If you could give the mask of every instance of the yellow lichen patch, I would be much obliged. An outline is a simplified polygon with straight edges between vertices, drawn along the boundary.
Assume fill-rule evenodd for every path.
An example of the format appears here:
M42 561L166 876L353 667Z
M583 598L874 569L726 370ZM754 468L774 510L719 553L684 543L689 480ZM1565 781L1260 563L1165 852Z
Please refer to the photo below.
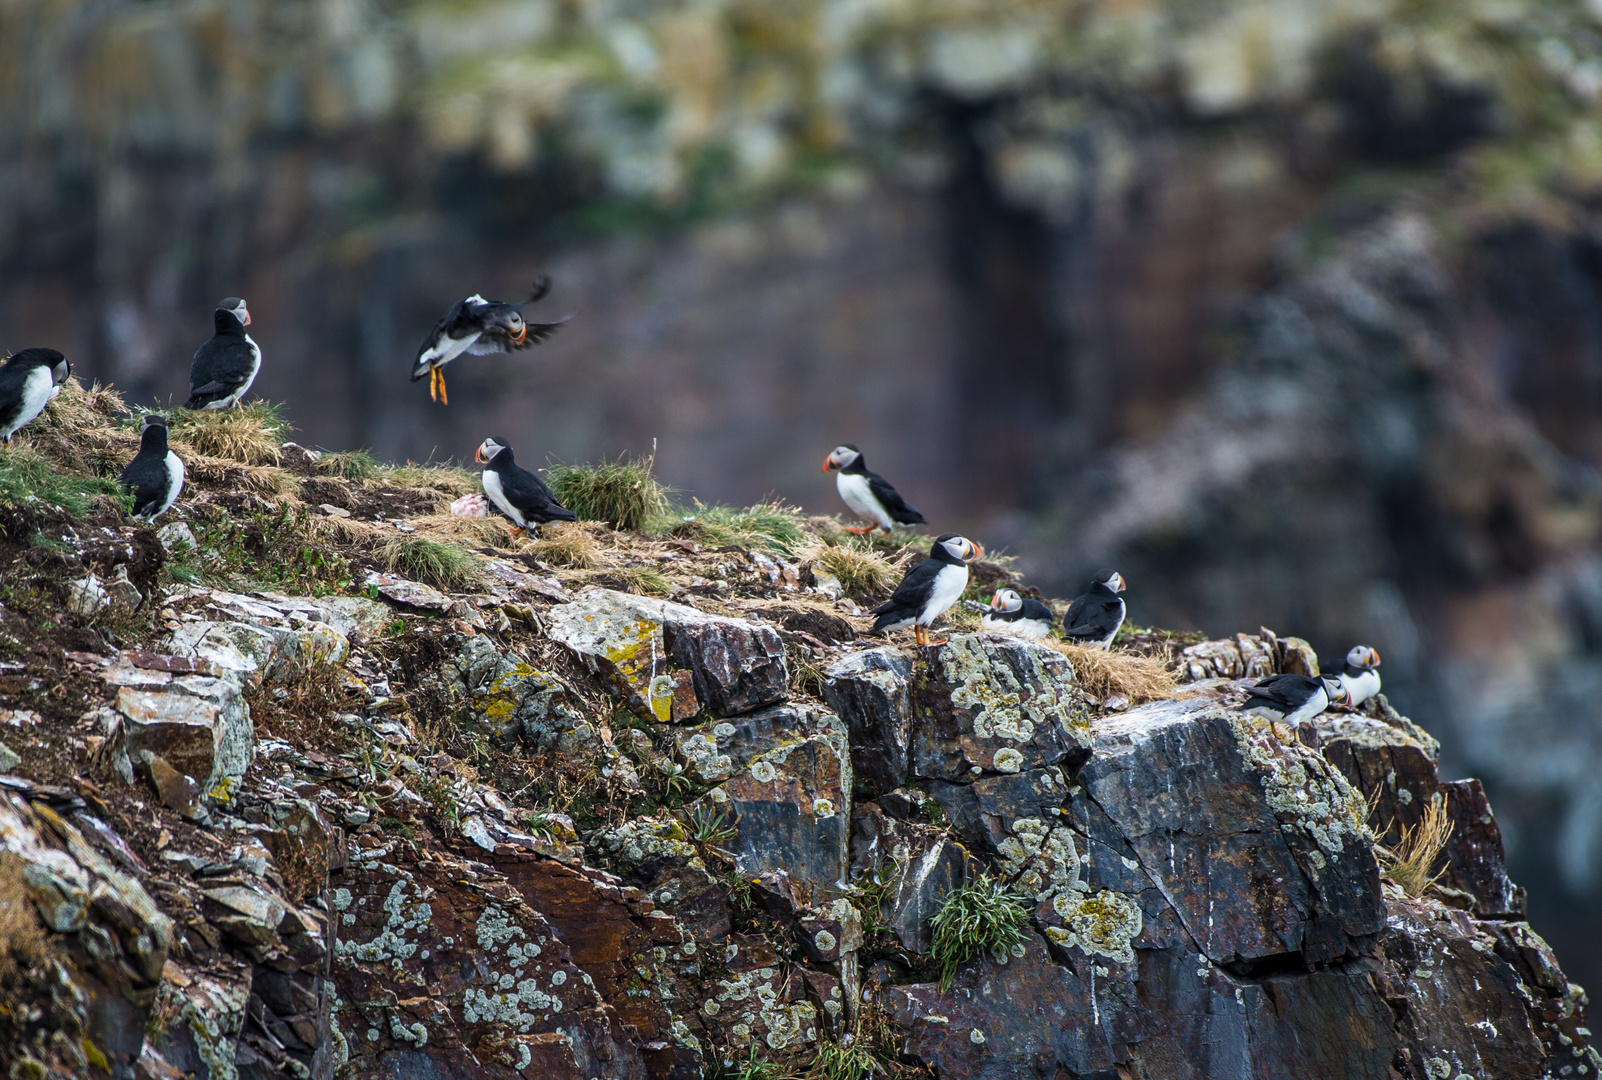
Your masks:
M1105 889L1092 896L1080 891L1059 895L1053 903L1054 910L1068 923L1068 929L1048 926L1047 935L1055 942L1066 947L1077 947L1089 954L1100 955L1121 963L1134 963L1132 940L1142 932L1143 915L1137 902L1131 897Z

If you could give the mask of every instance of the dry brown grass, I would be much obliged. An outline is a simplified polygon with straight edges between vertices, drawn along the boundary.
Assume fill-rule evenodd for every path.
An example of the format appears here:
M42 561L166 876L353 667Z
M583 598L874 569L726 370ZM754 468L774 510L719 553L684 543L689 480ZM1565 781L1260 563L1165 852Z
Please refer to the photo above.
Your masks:
M522 537L513 533L509 522L498 514L480 518L459 517L445 512L409 519L410 523L420 531L457 542L478 546L509 547L515 550L523 550Z
M899 581L907 561L906 555L888 556L864 541L851 539L839 544L820 542L807 551L813 561L814 573L826 573L839 580L843 594L859 601L877 601L885 598Z
M1445 875L1447 868L1434 869L1454 829L1454 824L1448 819L1445 794L1436 793L1425 808L1423 821L1417 825L1400 827L1398 842L1389 846L1376 844L1375 849L1383 873L1397 883L1409 897L1417 898L1423 895ZM1377 798L1370 797L1371 820ZM1394 826L1394 822L1386 830L1387 836Z
M381 489L385 487L415 489L430 489L447 494L453 498L482 491L482 483L478 472L442 464L420 464L408 461L404 466L381 467L366 483L370 488Z
M542 527L547 535L526 545L522 550L543 563L575 569L592 569L602 564L603 546L582 523L553 524Z
M1104 701L1110 697L1121 694L1131 705L1175 697L1179 690L1174 675L1156 658L1067 641L1047 636L1041 643L1067 657L1074 670L1076 682L1093 698Z
M168 410L170 440L187 465L188 457L182 448L187 448L194 454L254 466L279 465L282 455L281 446L290 433L289 425L280 416L276 405L263 401L256 401L242 408L202 411L175 408Z
M116 391L97 383L86 390L76 378L69 378L40 418L20 433L35 449L51 458L65 471L101 476L116 475L139 450L138 432L119 426L128 411L126 404Z
M23 880L21 859L9 854L0 854L0 983L6 983L47 960L49 949L47 933L39 918L31 891Z

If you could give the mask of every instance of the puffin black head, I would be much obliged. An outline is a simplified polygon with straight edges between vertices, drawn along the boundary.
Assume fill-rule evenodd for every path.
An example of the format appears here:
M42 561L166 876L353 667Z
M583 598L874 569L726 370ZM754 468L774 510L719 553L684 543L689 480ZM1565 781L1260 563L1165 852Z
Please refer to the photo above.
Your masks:
M989 606L997 612L1011 613L1021 609L1023 605L1022 599L1016 591L1009 589L999 589L995 593Z
M854 471L863 471L864 466L861 452L853 444L842 444L834 449L826 458L822 468L822 472L852 471L854 465L858 468Z
M1118 572L1111 570L1101 570L1093 578L1091 584L1093 588L1098 586L1115 595L1126 588L1126 584Z
M983 557L983 550L979 545L956 533L945 533L937 537L930 550L930 557L942 561L959 564L973 562Z
M22 350L11 356L6 362L7 367L15 366L20 368L37 367L45 367L51 371L53 384L60 387L71 373L71 364L59 351L49 348L35 347Z
M1366 670L1372 670L1380 665L1381 661L1377 650L1367 646L1358 645L1352 648L1346 655L1346 663L1351 667Z
M217 332L222 333L241 330L251 325L251 319L245 300L235 297L229 297L221 301L217 306L214 313L214 321Z
M167 443L169 423L166 416L158 413L150 413L143 417L141 428L141 449L153 446L164 448Z
M489 437L482 442L475 452L475 461L484 464L490 464L504 451L510 456L510 447L503 437Z
M528 328L521 313L516 307L509 305L501 305L487 321L486 329L490 326L497 326L503 329L512 343L521 346L528 338Z
M1338 675L1321 675L1320 680L1327 696L1330 706L1347 707L1352 706L1352 696Z

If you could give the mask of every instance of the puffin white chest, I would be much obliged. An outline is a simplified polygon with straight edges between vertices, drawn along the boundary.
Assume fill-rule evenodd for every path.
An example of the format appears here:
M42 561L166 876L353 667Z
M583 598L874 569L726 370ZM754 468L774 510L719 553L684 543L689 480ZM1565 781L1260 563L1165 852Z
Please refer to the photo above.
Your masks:
M24 381L19 412L4 434L8 437L38 416L53 396L56 389L50 370L45 367L35 367L28 375Z
M892 528L892 522L884 507L874 495L866 476L842 472L837 474L837 489L842 499L852 511L862 518L873 522L888 531Z
M434 367L442 367L468 350L482 335L482 331L474 331L468 335L458 338L442 335L434 345L419 358L418 364L420 368L432 363Z
M1341 681L1351 697L1353 706L1358 705L1377 694L1381 688L1381 678L1377 671L1369 669L1355 676L1342 672Z
M172 506L184 487L186 475L183 461L170 449L166 455L165 464L167 472L167 487L164 500L159 509L151 516L152 520L164 513Z
M927 627L942 613L948 609L960 598L968 583L969 571L966 565L948 564L943 566L933 582L929 595L916 621L920 624Z
M1324 712L1330 702L1324 688L1321 684L1308 698L1305 702L1284 716L1286 722L1293 725L1312 718Z
M1110 631L1101 641L1103 648L1109 648L1125 618L1127 609L1123 600L1120 597L1117 601L1116 618Z
M487 468L482 471L482 482L485 493L492 503L518 525L526 527L527 523L521 511L512 504L505 495L500 475L496 470Z
M1036 640L1046 637L1051 627L1042 620L1022 618L1011 620L996 617L987 613L982 620L982 625L987 629L1005 633L1028 640Z

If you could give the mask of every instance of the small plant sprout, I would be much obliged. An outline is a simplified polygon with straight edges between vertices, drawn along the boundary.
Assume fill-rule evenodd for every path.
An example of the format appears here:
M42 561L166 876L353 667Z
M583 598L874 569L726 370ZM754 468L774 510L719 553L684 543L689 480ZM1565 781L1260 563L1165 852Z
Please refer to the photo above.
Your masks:
M715 810L706 806L696 806L689 811L685 822L689 839L697 844L716 847L728 842L737 836L738 817L731 820L727 810Z
M1023 941L1023 929L1029 922L1030 916L1020 899L987 874L981 874L977 880L953 890L931 920L932 936L930 956L940 966L940 992L948 990L959 967L970 960L988 953L1003 961Z

